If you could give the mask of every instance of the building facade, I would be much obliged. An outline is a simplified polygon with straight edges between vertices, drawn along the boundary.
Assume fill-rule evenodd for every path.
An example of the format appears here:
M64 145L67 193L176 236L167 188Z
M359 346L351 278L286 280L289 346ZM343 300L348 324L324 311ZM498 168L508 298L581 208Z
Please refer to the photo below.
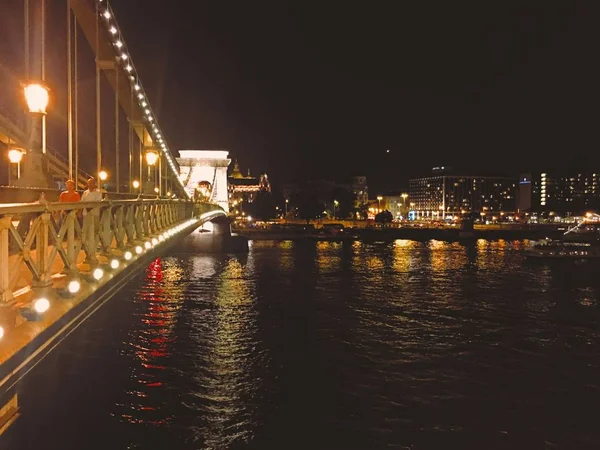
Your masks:
M232 211L236 211L242 210L244 203L248 204L253 202L260 191L271 192L271 186L267 175L263 174L258 177L252 177L249 169L245 177L241 172L237 159L234 164L232 172L228 178L229 205Z
M569 173L547 172L529 173L520 175L519 181L518 206L521 211L542 212L564 214L580 214L591 210L598 211L600 207L600 172L582 172Z
M413 179L409 183L409 207L415 217L442 217L451 216L467 212L510 212L516 209L516 200L517 184L515 179L507 177L497 177L454 175L437 175L433 176Z
M354 207L358 209L362 205L366 205L368 202L368 188L366 176L356 176L352 178L351 190L354 196Z

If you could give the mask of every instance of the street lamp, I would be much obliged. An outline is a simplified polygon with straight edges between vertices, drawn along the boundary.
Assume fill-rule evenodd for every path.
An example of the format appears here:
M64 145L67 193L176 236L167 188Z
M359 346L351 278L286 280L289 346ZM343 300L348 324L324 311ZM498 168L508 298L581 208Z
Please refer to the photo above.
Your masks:
M25 97L30 113L40 114L45 115L46 111L49 101L49 92L47 87L39 83L29 83L24 88L24 93Z
M340 203L336 200L334 200L333 203L334 208L333 209L333 217L335 221L336 218L336 208L339 204Z
M287 224L288 208L289 200L287 197L285 200L285 218Z
M403 200L403 206L406 207L406 199L408 196L408 194L407 193L403 193L402 192L401 197Z
M40 83L28 83L24 88L24 94L30 113L42 116L42 153L46 155L46 111L49 101L49 91L47 87Z
M378 204L378 208L380 213L381 211L381 200L384 198L381 196L377 196Z
M158 160L159 156L157 152L154 150L148 150L145 154L145 158L147 163L148 169L148 180L146 181L152 181L150 180L151 170L151 166L154 166Z
M20 178L20 163L22 159L23 153L23 151L19 149L12 149L8 151L8 156L10 163L17 164L17 179ZM9 171L9 185L10 183L10 169Z

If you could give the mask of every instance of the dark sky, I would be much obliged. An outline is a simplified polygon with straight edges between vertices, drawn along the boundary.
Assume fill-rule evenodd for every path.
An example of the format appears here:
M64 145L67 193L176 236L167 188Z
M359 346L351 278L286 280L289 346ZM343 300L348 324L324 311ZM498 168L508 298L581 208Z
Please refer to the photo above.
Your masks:
M433 165L450 165L480 172L492 170L513 174L529 168L600 165L598 150L599 89L597 8L589 9L594 3L558 2L477 2L361 2L295 2L249 2L113 0L113 6L133 58L172 148L224 148L255 172L266 171L277 184L299 176L324 176L342 179L355 174L367 174L371 187L404 186L408 177L429 172Z

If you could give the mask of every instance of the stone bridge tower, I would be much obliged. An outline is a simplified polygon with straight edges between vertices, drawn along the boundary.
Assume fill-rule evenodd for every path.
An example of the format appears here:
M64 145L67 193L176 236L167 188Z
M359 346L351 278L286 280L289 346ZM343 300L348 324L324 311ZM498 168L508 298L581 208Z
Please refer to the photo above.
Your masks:
M187 192L193 197L195 190L200 182L206 182L210 183L211 189L209 200L216 203L228 213L228 187L227 170L231 161L228 157L228 151L222 150L179 150L180 156L177 160L180 166L180 178Z

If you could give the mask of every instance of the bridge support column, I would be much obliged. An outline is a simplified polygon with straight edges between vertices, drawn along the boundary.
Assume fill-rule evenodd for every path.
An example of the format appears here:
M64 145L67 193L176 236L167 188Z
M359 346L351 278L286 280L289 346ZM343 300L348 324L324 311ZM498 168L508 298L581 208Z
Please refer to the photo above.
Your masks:
M49 188L51 185L49 178L46 156L36 151L30 151L25 157L22 174L20 178L13 183L15 186L22 187L26 187Z
M225 217L219 217L210 222L213 231L208 232L201 229L195 232L190 235L190 246L195 250L201 252L248 252L248 239L242 236L231 234L231 223L229 219Z
M3 303L9 302L13 297L10 289L9 266L9 230L11 223L12 217L6 216L0 219L0 302Z
M49 248L49 227L52 226L51 221L50 213L43 213L39 218L40 223L35 237L36 239L36 253L38 262L39 276L32 282L32 286L39 287L45 287L52 284L49 263L48 246Z
M92 267L98 266L98 262L96 254L97 250L97 242L95 229L97 224L99 224L99 217L91 215L91 211L88 211L86 215L83 217L82 240L85 244L86 248L86 256L85 263Z

